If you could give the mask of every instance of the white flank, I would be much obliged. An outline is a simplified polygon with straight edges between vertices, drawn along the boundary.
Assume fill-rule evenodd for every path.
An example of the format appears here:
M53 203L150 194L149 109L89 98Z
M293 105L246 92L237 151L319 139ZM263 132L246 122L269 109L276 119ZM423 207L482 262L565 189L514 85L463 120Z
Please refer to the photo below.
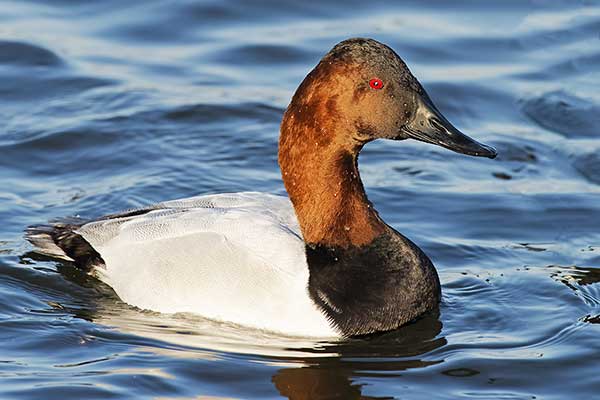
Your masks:
M118 217L90 222L77 230L99 253L106 263L106 269L97 269L96 274L114 289L123 301L140 308L166 313L191 312L209 318L292 335L324 337L339 336L309 297L307 288L309 273L305 255L305 247L291 202L287 198L268 194L248 192L202 196L165 202L152 206L150 212L140 215Z

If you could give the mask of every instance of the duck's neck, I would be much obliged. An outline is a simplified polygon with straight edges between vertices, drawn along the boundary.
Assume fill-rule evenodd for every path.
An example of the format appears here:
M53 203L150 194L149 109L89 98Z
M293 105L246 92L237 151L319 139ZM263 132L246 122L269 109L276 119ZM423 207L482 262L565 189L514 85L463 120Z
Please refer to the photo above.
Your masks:
M357 165L358 152L363 145L346 146L331 140L327 140L322 136L310 131L310 127L303 127L304 132L292 132L284 118L279 145L279 161L284 184L295 209L305 242L309 245L316 245L347 248L352 246L359 247L369 244L386 230L386 226L368 200L361 181Z

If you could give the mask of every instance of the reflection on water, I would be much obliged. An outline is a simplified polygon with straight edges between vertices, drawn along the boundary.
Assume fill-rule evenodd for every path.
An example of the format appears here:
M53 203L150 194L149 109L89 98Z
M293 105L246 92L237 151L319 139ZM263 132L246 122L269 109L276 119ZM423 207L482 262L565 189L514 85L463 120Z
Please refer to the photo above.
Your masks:
M24 1L3 0L0 9L0 221L0 397L26 399L103 398L168 398L321 399L594 398L598 388L600 293L600 163L599 116L600 5L592 1L523 1L481 2L459 1L351 2L239 1L122 2ZM163 315L139 310L122 303L109 288L67 264L32 255L21 234L26 226L63 216L91 217L163 200L199 194L249 190L283 193L277 162L277 136L282 113L298 83L332 44L351 36L371 36L396 48L448 119L466 133L497 147L499 158L486 162L411 141L371 143L363 151L359 167L368 193L384 220L419 244L434 261L440 275L444 297L438 314L427 316L399 331L377 336L336 342L282 336L209 321L194 315Z
M74 316L109 328L110 336L116 332L137 342L139 337L156 341L150 348L144 342L138 345L138 351L155 353L160 356L200 359L214 361L222 361L234 355L245 357L246 362L265 364L276 367L272 379L275 388L283 395L291 399L322 399L334 398L353 399L390 398L361 396L361 384L354 383L356 377L382 374L393 376L409 369L425 367L441 363L441 359L420 359L423 355L446 344L446 339L440 336L442 325L437 312L425 316L401 330L362 338L331 342L326 342L315 339L283 336L232 325L214 322L195 315L183 314L169 316L152 312L135 310L119 301L111 289L80 272L70 265L58 265L58 270L66 280L97 291L101 287L101 296L95 295L89 298L85 308L67 308L57 303L49 302L50 310L39 312L69 312ZM80 366L109 360L102 358L62 366L67 367ZM152 370L150 373L172 379L168 372ZM39 260L44 257L31 253L27 255Z
M291 399L387 399L391 396L363 396L360 382L356 384L357 378L375 376L400 376L402 371L440 364L444 359L423 356L448 343L441 334L442 326L438 312L431 313L400 330L361 338L329 342L311 338L289 337L208 320L196 315L188 314L168 315L135 309L121 302L109 287L80 271L69 263L58 263L55 268L68 283L87 289L80 292L75 306L66 306L54 301L46 301L46 307L30 311L39 314L68 315L104 327L94 334L100 339L113 340L129 344L132 352L150 353L163 357L230 363L231 358L241 358L246 363L270 366L272 373L271 381L279 393ZM167 369L140 368L111 370L112 375L127 374L156 376L169 381L175 378ZM55 365L59 368L74 368L88 366L112 360L114 355ZM27 253L21 257L21 264L33 261L49 261L47 257L32 253ZM46 291L46 282L32 282L29 291Z

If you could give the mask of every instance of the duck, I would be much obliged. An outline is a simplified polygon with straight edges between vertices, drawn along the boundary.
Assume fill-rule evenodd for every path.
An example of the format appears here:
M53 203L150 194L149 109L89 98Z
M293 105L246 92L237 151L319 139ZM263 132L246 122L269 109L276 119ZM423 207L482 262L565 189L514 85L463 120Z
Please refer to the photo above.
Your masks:
M351 38L336 44L308 74L298 87L283 115L278 145L278 161L288 197L258 192L221 193L167 201L90 220L66 219L27 228L25 236L37 253L72 263L110 286L122 301L140 309L164 313L193 313L214 321L287 335L310 337L356 337L398 329L440 306L441 292L439 277L431 260L416 244L384 222L367 197L358 169L358 156L364 145L378 139L401 140L412 139L440 146L465 155L494 158L496 151L462 133L443 116L404 62L392 48L373 39Z

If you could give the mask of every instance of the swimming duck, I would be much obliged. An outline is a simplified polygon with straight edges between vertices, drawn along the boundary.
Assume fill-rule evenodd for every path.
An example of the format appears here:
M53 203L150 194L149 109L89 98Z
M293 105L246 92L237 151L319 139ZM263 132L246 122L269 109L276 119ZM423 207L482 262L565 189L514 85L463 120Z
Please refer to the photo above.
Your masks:
M289 198L263 193L251 192L208 195L169 201L88 221L70 221L27 228L26 237L40 253L71 262L110 285L123 301L139 308L168 313L191 312L208 318L291 335L326 337L349 337L396 329L437 307L441 296L439 279L433 264L419 247L384 222L367 199L357 166L359 152L365 144L379 138L396 140L413 139L438 145L463 154L495 158L495 150L468 137L455 128L438 110L401 58L390 47L371 39L356 38L340 42L329 51L301 83L284 114L280 131L278 161Z

